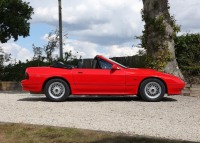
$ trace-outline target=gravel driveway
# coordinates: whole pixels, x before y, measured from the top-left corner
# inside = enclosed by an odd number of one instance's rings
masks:
[[[22,123],[46,125],[87,129],[117,132],[132,134],[152,136],[176,139],[195,141],[200,142],[200,98],[180,96],[165,97],[162,102],[154,103],[144,102],[135,97],[112,97],[114,98],[106,97],[102,98],[76,97],[71,97],[67,102],[58,103],[48,102],[45,97],[40,95],[20,94],[10,94],[0,93],[0,122],[7,122]]]

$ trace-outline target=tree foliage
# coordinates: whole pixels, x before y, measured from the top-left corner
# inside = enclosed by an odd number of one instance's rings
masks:
[[[58,56],[54,55],[53,55],[56,49],[59,49],[59,32],[58,30],[54,30],[56,31],[49,32],[48,36],[46,38],[48,42],[42,47],[44,48],[40,47],[35,47],[37,46],[33,45],[34,59],[36,59],[42,61],[45,59],[49,64],[49,65],[55,62],[59,62],[58,61],[66,63],[68,61],[74,61],[72,60],[77,59],[76,55],[74,55],[73,56],[72,51],[65,52],[64,54],[64,58],[62,59],[61,60]],[[66,33],[65,35],[64,33],[63,38],[64,39],[68,38]],[[65,45],[65,41],[64,40],[62,44]],[[43,54],[42,50],[43,52],[44,50],[44,56]]]
[[[43,62],[42,52],[42,48],[41,47],[37,47],[33,44],[32,46],[34,55],[33,58],[33,60],[37,60],[41,61],[42,60]]]
[[[19,35],[24,37],[29,36],[29,32],[30,26],[29,20],[31,19],[31,15],[33,14],[33,9],[29,4],[28,2],[24,2],[21,0],[0,0],[0,42],[2,43],[6,43],[9,39],[14,38],[15,41],[18,40]]]
[[[2,48],[0,46],[0,69],[3,65],[4,59],[4,53]]]
[[[59,43],[59,33],[57,29],[55,32],[50,32],[47,37],[48,43],[44,46],[44,50],[46,55],[46,58],[49,63],[52,63],[54,59],[53,56],[53,52],[54,52],[57,47],[58,49]]]

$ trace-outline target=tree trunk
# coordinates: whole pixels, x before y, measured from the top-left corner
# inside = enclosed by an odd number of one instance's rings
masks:
[[[148,60],[150,67],[158,69],[174,75],[184,79],[184,78],[178,66],[175,55],[174,42],[174,35],[175,37],[177,31],[177,27],[175,23],[175,20],[170,16],[169,11],[168,0],[143,0],[143,13],[142,17],[145,23],[142,39],[142,46],[147,49],[147,54]]]

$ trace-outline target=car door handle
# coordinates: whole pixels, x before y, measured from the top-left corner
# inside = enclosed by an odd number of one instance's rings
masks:
[[[84,72],[78,72],[78,74],[82,74]]]

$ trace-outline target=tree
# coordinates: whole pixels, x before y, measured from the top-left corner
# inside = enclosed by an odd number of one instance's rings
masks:
[[[28,2],[24,2],[21,0],[1,0],[0,3],[0,42],[2,43],[6,43],[9,39],[14,38],[15,41],[18,40],[19,35],[24,37],[29,36],[30,23],[28,22],[31,18],[31,16],[33,13],[33,9],[29,4]]]
[[[11,54],[5,53],[2,48],[1,46],[0,48],[0,67],[3,67],[4,62],[9,62],[11,58]]]
[[[33,44],[32,46],[34,55],[33,60],[42,60],[42,48],[41,47],[37,47]]]
[[[37,47],[33,44],[32,46],[34,55],[33,60],[34,62],[34,60],[38,61],[38,65],[39,67],[41,60],[43,63],[44,57],[42,55],[42,48],[41,47]]]
[[[0,69],[3,65],[4,59],[4,53],[2,48],[0,46]]]
[[[53,55],[52,55],[56,48],[58,48],[59,44],[59,33],[57,29],[55,32],[51,32],[49,33],[47,38],[48,40],[48,41],[47,45],[44,46],[44,50],[46,55],[46,58],[50,65],[53,61]]]
[[[45,46],[44,44],[44,49],[43,47],[46,57],[46,58],[49,63],[50,64],[51,64],[55,61],[67,61],[70,57],[72,60],[73,56],[71,53],[72,52],[65,52],[64,55],[65,53],[65,57],[64,59],[56,57],[57,56],[53,57],[53,52],[57,49],[59,48],[60,35],[58,30],[57,29],[54,31],[49,33],[47,37],[48,42]],[[67,39],[68,38],[68,34],[64,34],[64,36],[62,33],[63,38],[61,39]],[[64,41],[62,40],[62,45],[65,45],[65,40]]]
[[[184,78],[178,66],[175,55],[174,44],[174,39],[176,35],[176,34],[180,29],[180,27],[176,25],[175,21],[173,16],[170,16],[169,9],[169,5],[168,0],[143,0],[143,3],[142,18],[145,23],[142,39],[142,45],[147,51],[147,66],[162,71],[172,74],[179,77],[183,79]]]

